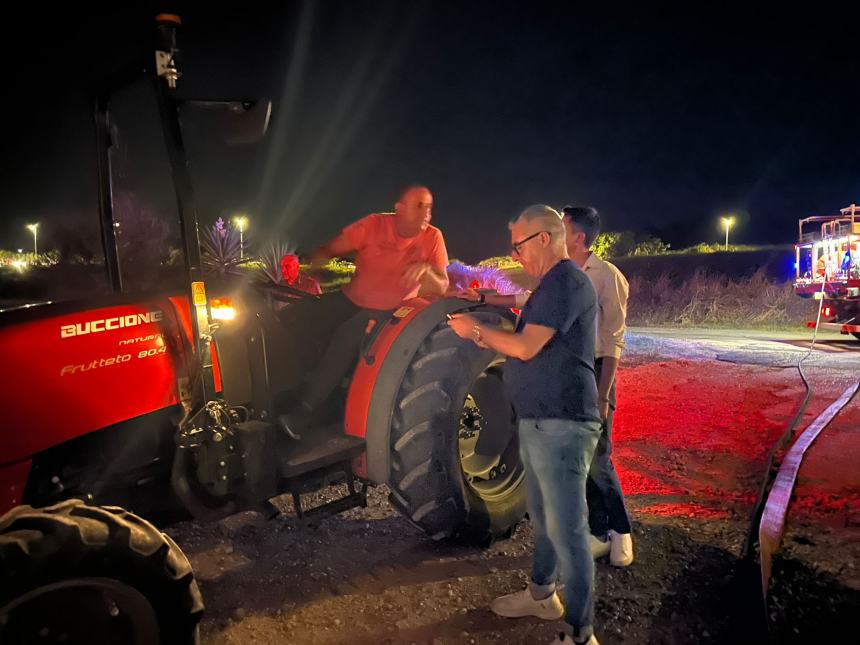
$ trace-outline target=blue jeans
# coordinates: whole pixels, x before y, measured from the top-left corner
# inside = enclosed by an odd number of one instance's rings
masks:
[[[587,476],[601,428],[599,421],[575,421],[563,419],[519,419],[520,450],[525,468],[528,496],[528,510],[535,533],[532,585],[533,592],[548,594],[553,591],[559,572],[565,585],[566,619],[576,640],[587,640],[593,632],[593,600],[594,566],[589,545],[585,488]]]
[[[620,483],[611,458],[612,448],[611,435],[613,416],[616,405],[616,390],[614,382],[609,393],[609,414],[604,423],[591,464],[586,487],[590,530],[593,535],[605,537],[610,529],[622,534],[632,533],[631,522],[626,508]],[[596,361],[596,375],[599,382],[603,361],[599,357]]]

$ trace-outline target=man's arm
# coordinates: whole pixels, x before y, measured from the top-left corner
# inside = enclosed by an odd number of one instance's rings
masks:
[[[448,279],[447,272],[433,267],[430,263],[422,262],[417,262],[408,266],[402,276],[402,280],[405,285],[409,286],[413,285],[417,282],[419,285],[419,295],[444,295],[448,287]]]
[[[556,330],[540,325],[526,324],[522,331],[518,333],[504,330],[498,327],[481,324],[478,320],[467,314],[454,314],[448,324],[459,337],[487,346],[504,355],[526,361],[533,359],[555,335]]]
[[[344,256],[354,252],[356,250],[344,234],[342,233],[332,240],[316,249],[311,256],[311,269],[321,269],[331,258]]]
[[[609,394],[613,383],[614,383],[619,362],[619,358],[603,356],[602,359],[600,378],[598,384],[598,402],[604,419],[608,414]],[[602,413],[606,407],[606,413]]]
[[[629,287],[625,278],[618,271],[611,271],[598,290],[598,298],[600,310],[596,357],[602,359],[601,373],[598,384],[598,402],[602,418],[608,416],[609,394],[615,379],[624,343],[623,337],[626,327],[626,313]]]
[[[525,304],[531,294],[529,290],[516,294],[503,295],[501,294],[482,294],[473,288],[468,288],[457,293],[456,296],[463,299],[475,302],[481,302],[481,295],[484,296],[483,302],[488,305],[497,306],[505,308],[522,308]]]
[[[426,263],[421,263],[417,279],[420,285],[419,295],[426,294],[444,296],[449,286],[449,280],[447,272],[449,261],[444,239],[440,232],[436,231],[433,245]]]
[[[504,355],[526,361],[533,359],[546,345],[556,333],[554,329],[539,325],[527,324],[520,333],[514,333],[495,327],[489,327],[479,326],[479,340],[491,348]]]
[[[373,239],[374,233],[377,229],[380,215],[368,215],[344,228],[340,234],[326,244],[322,245],[312,254],[311,265],[313,269],[321,269],[329,259],[349,255],[362,249],[369,239]]]
[[[515,295],[488,294],[484,294],[484,303],[495,306],[498,306],[508,308],[513,308],[517,306]]]
[[[449,283],[449,279],[446,270],[442,270],[428,265],[428,268],[420,279],[422,293],[429,293],[435,295],[444,295],[448,289]]]

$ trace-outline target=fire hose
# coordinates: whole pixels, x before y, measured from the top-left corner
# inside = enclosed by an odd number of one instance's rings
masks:
[[[762,598],[766,609],[774,553],[778,551],[784,535],[788,511],[800,467],[808,449],[819,435],[838,413],[852,401],[860,389],[860,380],[850,386],[826,410],[807,426],[778,465],[777,456],[789,445],[794,437],[797,427],[814,395],[814,390],[803,368],[803,364],[814,350],[821,318],[826,281],[823,281],[815,327],[809,349],[799,360],[796,367],[806,390],[803,400],[786,430],[769,451],[764,476],[751,517],[750,525],[741,560],[749,565],[754,560],[756,542],[759,546],[759,564]],[[765,619],[770,630],[769,613],[765,610]]]

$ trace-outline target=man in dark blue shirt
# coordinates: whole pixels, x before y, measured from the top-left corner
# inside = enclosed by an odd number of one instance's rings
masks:
[[[518,418],[520,449],[527,477],[529,514],[535,530],[535,549],[531,584],[527,589],[495,599],[490,607],[496,614],[508,617],[537,616],[551,621],[565,616],[566,629],[553,643],[598,643],[593,634],[593,562],[589,545],[585,491],[586,479],[601,429],[594,361],[597,301],[590,279],[567,256],[564,225],[557,211],[545,205],[529,206],[511,225],[512,257],[522,264],[527,273],[541,280],[527,302],[515,332],[485,325],[470,315],[455,315],[449,324],[459,336],[508,356],[504,381]],[[564,606],[555,588],[559,571],[566,586]]]

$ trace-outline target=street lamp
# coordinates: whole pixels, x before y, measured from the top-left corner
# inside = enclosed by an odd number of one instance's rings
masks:
[[[34,255],[38,256],[37,240],[37,236],[39,224],[37,222],[32,224],[27,224],[26,227],[28,229],[33,233],[34,241]]]
[[[725,242],[725,251],[728,251],[729,231],[734,223],[734,217],[730,216],[726,217],[722,217],[721,220],[726,233]]]
[[[234,222],[238,229],[240,233],[240,260],[244,258],[244,240],[243,235],[247,225],[248,220],[246,216],[238,216],[234,218]]]

